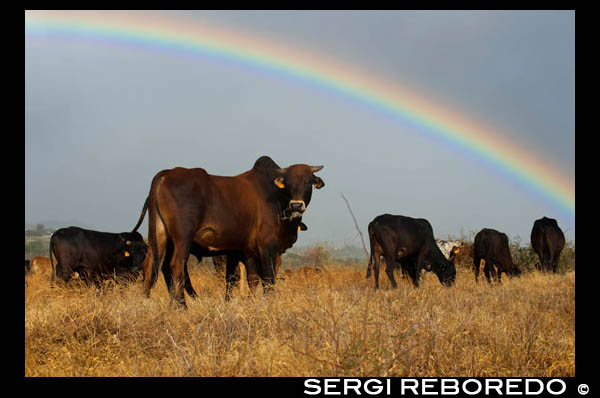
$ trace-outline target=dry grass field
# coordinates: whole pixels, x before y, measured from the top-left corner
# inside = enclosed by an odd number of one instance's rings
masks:
[[[482,278],[477,285],[469,267],[457,267],[457,283],[451,288],[442,287],[434,274],[426,273],[418,290],[396,273],[400,288],[392,290],[384,272],[380,277],[381,291],[373,291],[373,279],[365,280],[365,268],[346,267],[333,263],[317,276],[294,275],[277,282],[275,293],[265,298],[259,290],[255,296],[249,295],[245,283],[235,291],[233,301],[224,302],[224,279],[203,266],[190,269],[192,281],[200,297],[197,301],[187,298],[189,309],[184,311],[171,308],[166,287],[161,275],[148,300],[141,295],[141,283],[108,286],[101,289],[76,285],[52,288],[46,275],[28,275],[25,293],[25,376],[422,376],[575,376],[575,275],[573,270],[563,275],[543,275],[533,271],[513,280],[504,277],[502,285],[490,286]]]

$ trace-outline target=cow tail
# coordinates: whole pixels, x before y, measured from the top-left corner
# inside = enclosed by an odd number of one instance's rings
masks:
[[[157,192],[161,182],[162,182],[162,178],[159,178],[153,190],[151,190],[152,200],[152,204],[154,211],[153,213],[149,213],[149,223],[151,223],[149,230],[149,234],[148,238],[152,249],[153,254],[152,275],[152,280],[153,282],[158,275],[159,264],[158,251],[158,247],[156,229],[157,216],[162,221],[166,233],[166,226],[165,226],[159,211],[158,204]],[[150,214],[154,215],[150,220]],[[149,195],[148,199],[151,197]]]
[[[148,207],[149,200],[149,196],[148,196],[145,201],[144,205],[143,206],[142,212],[136,225],[132,231],[130,232],[136,232],[142,223],[147,211]]]
[[[370,278],[374,262],[374,246],[373,248],[374,237],[371,228],[371,222],[368,227],[369,238],[370,242],[370,253],[367,271],[366,278],[366,280]]]
[[[373,266],[374,257],[373,254],[373,250],[371,250],[368,265],[366,277],[368,279],[370,278]]]
[[[56,277],[56,273],[53,261],[53,245],[55,236],[56,235],[52,234],[49,245],[49,257],[51,265],[52,272],[51,275],[51,283],[54,283]]]
[[[543,252],[543,256],[546,260],[546,264],[542,264],[542,268],[547,267],[545,270],[548,271],[552,265],[552,262],[550,258],[552,254],[551,250],[550,239],[550,231],[546,231],[543,225],[542,227],[542,234],[544,247]]]

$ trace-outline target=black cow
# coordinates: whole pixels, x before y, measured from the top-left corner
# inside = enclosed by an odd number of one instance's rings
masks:
[[[136,232],[111,233],[88,230],[72,226],[67,228],[61,228],[53,233],[50,240],[50,261],[52,269],[52,280],[57,276],[66,282],[70,280],[74,272],[78,273],[80,278],[85,281],[97,281],[114,276],[132,276],[141,271],[141,265],[146,255],[147,247],[140,233]],[[55,269],[52,259],[53,253],[56,258],[57,262]]]
[[[488,282],[491,283],[490,275],[500,283],[501,281],[501,273],[504,272],[509,276],[519,276],[522,272],[517,265],[513,263],[510,252],[508,237],[506,234],[493,229],[485,228],[475,235],[473,247],[473,266],[476,283],[478,280],[481,259],[485,260],[484,272]],[[498,268],[497,274],[495,267]]]
[[[444,257],[435,241],[431,225],[426,219],[417,219],[400,215],[382,214],[369,223],[368,228],[371,250],[371,254],[366,277],[370,276],[371,270],[374,266],[375,280],[375,288],[378,289],[379,266],[380,258],[383,254],[386,264],[385,270],[393,287],[397,287],[393,274],[393,269],[397,267],[396,261],[412,280],[414,286],[418,288],[421,271],[424,267],[428,271],[433,271],[443,285],[450,286],[454,283],[456,272],[454,264]]]
[[[533,227],[531,234],[531,246],[540,259],[541,263],[537,268],[543,272],[552,270],[553,274],[557,272],[558,264],[560,255],[564,247],[565,241],[565,237],[556,220],[550,218],[544,217],[535,221]]]

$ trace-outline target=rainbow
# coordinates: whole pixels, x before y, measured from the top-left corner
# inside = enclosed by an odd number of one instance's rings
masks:
[[[383,112],[414,127],[425,135],[450,146],[461,153],[470,155],[509,179],[530,190],[568,216],[574,217],[575,207],[574,180],[549,165],[545,160],[523,150],[505,138],[502,133],[437,104],[397,84],[344,64],[337,63],[321,55],[295,49],[288,45],[230,28],[225,29],[204,24],[197,24],[179,17],[159,16],[153,13],[101,11],[26,11],[25,16],[26,37],[38,37],[59,36],[91,41],[121,44],[151,49],[165,50],[176,53],[210,55],[263,70],[331,91]]]

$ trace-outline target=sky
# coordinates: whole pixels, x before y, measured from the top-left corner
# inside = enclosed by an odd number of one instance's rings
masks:
[[[95,38],[84,34],[55,35],[50,29],[31,29],[31,17],[51,18],[64,12],[26,11],[25,58],[25,224],[52,221],[110,232],[131,231],[139,216],[153,176],[160,170],[176,167],[201,167],[216,175],[235,175],[250,169],[257,158],[266,154],[282,167],[298,163],[325,166],[318,174],[325,182],[325,188],[315,191],[303,219],[310,229],[299,234],[297,247],[323,242],[336,246],[360,244],[360,239],[341,193],[347,197],[365,238],[368,223],[383,212],[426,219],[432,224],[436,238],[471,236],[483,228],[495,228],[528,244],[533,221],[544,216],[556,218],[569,241],[575,238],[574,216],[512,173],[400,116],[338,90],[228,57],[168,50]],[[148,20],[149,30],[157,19],[173,26],[211,26],[240,38],[267,40],[291,53],[334,62],[333,75],[351,70],[415,94],[461,119],[482,125],[532,158],[541,159],[575,191],[574,11],[158,11],[101,12],[104,21]],[[80,13],[83,27],[94,11]],[[140,230],[147,235],[147,221]]]

